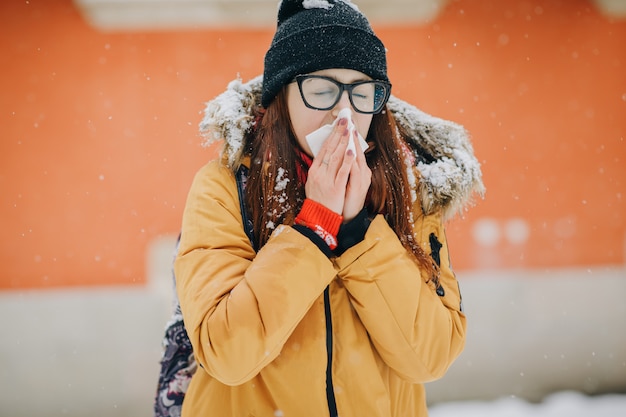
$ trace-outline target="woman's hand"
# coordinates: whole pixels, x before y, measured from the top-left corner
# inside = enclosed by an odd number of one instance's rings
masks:
[[[348,222],[358,215],[364,206],[368,191],[371,184],[371,179],[372,173],[366,162],[365,156],[360,144],[356,131],[354,131],[352,140],[354,141],[356,150],[356,158],[351,166],[348,183],[347,183],[345,199],[342,214],[344,218],[344,222]]]
[[[347,119],[341,119],[335,126],[329,138],[325,141],[310,168],[305,189],[306,197],[321,204],[344,217],[344,222],[350,221],[362,210],[371,182],[371,171],[367,165],[364,153],[360,145],[356,131],[352,132],[352,138],[347,127]],[[355,141],[356,155],[351,150],[347,152],[347,147],[350,140]]]
[[[347,195],[348,180],[353,168],[355,157],[354,152],[346,152],[350,137],[350,133],[347,127],[347,119],[342,118],[335,126],[330,136],[324,143],[309,169],[305,190],[306,197],[323,205],[329,209],[339,214],[343,214]],[[352,195],[351,201],[356,198]],[[358,214],[359,209],[354,215]],[[351,206],[355,203],[351,202]]]

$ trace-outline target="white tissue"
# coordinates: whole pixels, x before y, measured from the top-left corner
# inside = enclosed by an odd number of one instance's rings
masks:
[[[352,151],[356,153],[356,147],[353,138],[353,132],[356,131],[355,127],[352,121],[352,112],[350,108],[345,108],[340,111],[336,119],[332,124],[328,124],[307,135],[306,140],[314,157],[318,154],[321,147],[325,141],[330,135],[335,125],[340,119],[345,118],[348,120],[347,127],[350,133],[350,138],[347,149],[352,149]],[[361,148],[363,152],[368,148],[368,144],[357,130],[357,134]]]

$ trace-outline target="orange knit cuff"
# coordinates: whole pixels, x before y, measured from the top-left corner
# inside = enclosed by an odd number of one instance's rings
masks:
[[[295,220],[295,224],[300,224],[306,226],[317,234],[333,249],[337,246],[337,234],[344,217],[336,213],[321,204],[306,198],[301,209]]]

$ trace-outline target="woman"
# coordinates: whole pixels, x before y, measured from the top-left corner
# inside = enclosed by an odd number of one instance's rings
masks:
[[[406,417],[427,415],[423,383],[441,377],[464,347],[466,323],[457,282],[450,268],[443,221],[463,206],[474,191],[483,192],[480,171],[462,127],[426,115],[390,95],[384,47],[358,9],[348,1],[282,1],[279,6],[277,31],[265,58],[264,75],[245,84],[234,80],[226,92],[209,103],[202,126],[209,142],[224,139],[222,157],[203,166],[192,183],[183,217],[182,231],[175,271],[180,306],[198,366],[183,402],[182,416],[277,416]],[[321,145],[308,142],[320,128],[331,132]],[[249,235],[245,219],[250,219]]]

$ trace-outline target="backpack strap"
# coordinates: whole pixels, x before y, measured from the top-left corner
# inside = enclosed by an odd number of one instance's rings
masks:
[[[235,174],[237,184],[238,194],[240,206],[240,211],[242,216],[244,229],[255,251],[257,250],[254,239],[254,227],[253,223],[249,217],[247,209],[245,203],[245,190],[247,185],[248,175],[249,169],[242,164]]]

